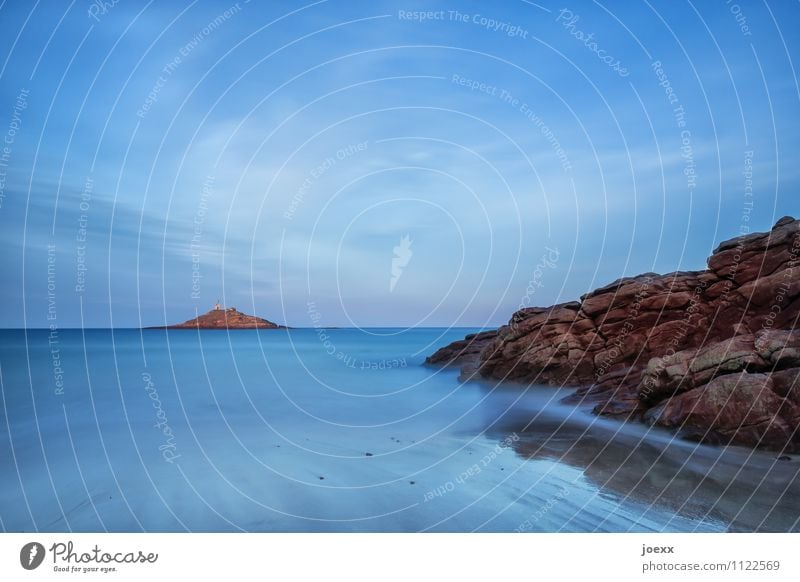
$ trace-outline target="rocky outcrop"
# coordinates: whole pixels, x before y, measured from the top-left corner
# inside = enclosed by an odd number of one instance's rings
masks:
[[[462,340],[456,341],[438,350],[426,359],[427,363],[436,365],[449,366],[459,366],[461,370],[461,378],[467,379],[473,376],[477,371],[480,353],[487,344],[497,336],[497,330],[489,330],[482,332],[469,334]]]
[[[254,316],[245,314],[234,308],[229,308],[225,309],[214,309],[198,317],[179,324],[176,324],[155,329],[278,329],[284,327],[270,321]]]
[[[592,402],[597,413],[642,419],[653,424],[677,429],[685,436],[707,442],[737,444],[800,452],[800,388],[796,387],[800,363],[800,332],[795,330],[800,311],[800,272],[796,271],[800,254],[800,222],[788,216],[779,220],[770,232],[750,234],[721,243],[708,260],[708,269],[659,275],[652,273],[621,279],[581,297],[581,301],[561,304],[546,308],[526,308],[515,313],[507,325],[494,332],[441,349],[428,362],[462,365],[467,373],[494,379],[577,387],[569,402]],[[446,354],[459,354],[449,360]]]

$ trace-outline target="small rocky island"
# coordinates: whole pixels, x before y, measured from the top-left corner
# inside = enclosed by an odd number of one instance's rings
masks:
[[[218,302],[211,311],[179,324],[157,327],[151,329],[286,329],[285,327],[259,317],[245,314],[232,307],[223,309]]]
[[[800,330],[796,330],[800,315],[800,221],[785,216],[767,233],[752,233],[724,242],[709,256],[707,269],[659,275],[652,273],[621,279],[572,301],[545,308],[534,307],[518,310],[505,327],[468,336],[437,351],[425,360],[429,364],[460,366],[463,379],[477,378],[578,388],[565,401],[593,404],[595,412],[667,427],[692,440],[723,445],[733,444],[786,452],[800,452]]]

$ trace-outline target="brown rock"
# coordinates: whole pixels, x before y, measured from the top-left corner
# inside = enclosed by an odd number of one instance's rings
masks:
[[[800,437],[795,429],[800,418],[800,407],[775,393],[772,378],[767,374],[753,374],[742,372],[717,377],[706,385],[672,398],[645,416],[652,422],[659,425],[683,430],[693,438],[701,441],[759,446],[774,448],[774,443],[781,443],[781,449],[791,451],[800,449]]]
[[[493,336],[488,336],[478,350],[457,342],[443,349],[445,354],[463,354],[451,360],[457,364],[468,361],[472,372],[490,378],[579,387],[571,402],[593,402],[597,413],[630,416],[644,411],[646,417],[668,427],[684,424],[705,439],[779,449],[796,447],[794,433],[800,433],[797,409],[800,389],[795,388],[800,361],[800,334],[793,331],[800,315],[800,278],[795,270],[800,258],[800,221],[784,216],[768,233],[755,233],[722,242],[708,259],[708,270],[678,272],[662,275],[651,273],[620,279],[583,296],[581,300],[546,308],[533,307],[520,310]],[[442,360],[441,350],[431,358]],[[749,397],[752,411],[745,406]]]
[[[471,362],[476,364],[481,351],[489,342],[497,336],[499,330],[490,330],[467,335],[464,340],[459,340],[439,349],[425,360],[426,364],[447,366],[452,365],[462,366]]]

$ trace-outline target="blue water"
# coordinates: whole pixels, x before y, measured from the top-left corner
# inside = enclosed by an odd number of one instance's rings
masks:
[[[326,330],[303,329],[254,331],[126,330],[0,331],[0,527],[5,531],[785,531],[798,530],[800,482],[797,459],[779,460],[774,454],[699,446],[638,424],[622,424],[558,402],[568,392],[547,387],[497,386],[483,382],[459,383],[456,372],[423,366],[424,356],[470,330]]]

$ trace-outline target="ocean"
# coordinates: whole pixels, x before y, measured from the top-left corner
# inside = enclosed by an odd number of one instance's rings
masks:
[[[266,532],[390,532],[797,531],[800,518],[800,460],[742,448],[696,445],[659,429],[593,416],[590,409],[561,404],[569,389],[459,381],[457,371],[424,366],[425,355],[475,329],[430,329],[154,330],[1,330],[0,340],[0,528],[13,532],[261,531]]]

